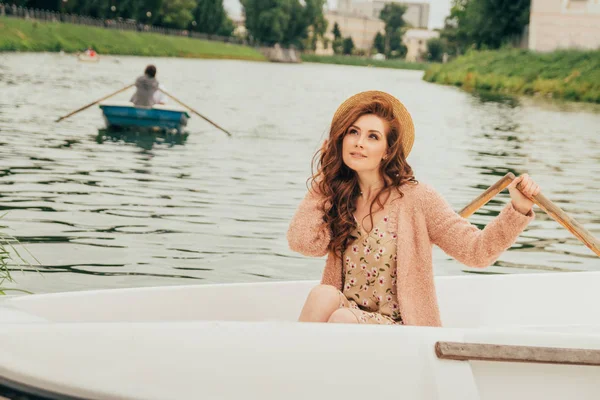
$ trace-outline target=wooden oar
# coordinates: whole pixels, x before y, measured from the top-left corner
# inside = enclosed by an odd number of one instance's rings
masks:
[[[228,131],[221,127],[217,124],[201,114],[197,111],[184,103],[162,89],[157,89],[161,91],[166,95],[181,105],[185,107],[191,111],[211,124],[225,133],[229,136],[231,136],[231,135]]]
[[[514,174],[509,172],[503,177],[493,185],[475,199],[468,205],[459,212],[462,217],[467,218],[477,211],[481,207],[486,204],[499,193],[509,186],[512,181],[516,178]]]
[[[91,103],[72,112],[62,117],[58,118],[55,122],[60,122],[60,121],[69,117],[94,105],[98,103],[124,91],[134,86],[134,84],[131,84],[119,90],[101,98]]]
[[[559,207],[540,193],[532,198],[534,203],[551,217],[567,229],[597,255],[600,256],[600,241],[596,238],[577,221],[572,218]],[[475,212],[508,186],[515,178],[515,174],[508,173],[458,213],[466,218]],[[520,184],[516,187],[521,190]]]

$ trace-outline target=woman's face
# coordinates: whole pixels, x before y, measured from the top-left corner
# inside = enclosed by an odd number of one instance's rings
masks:
[[[342,153],[344,164],[351,169],[359,173],[369,171],[378,170],[382,160],[387,154],[387,142],[386,137],[387,125],[384,120],[373,114],[365,114],[360,117],[350,126],[343,139]]]

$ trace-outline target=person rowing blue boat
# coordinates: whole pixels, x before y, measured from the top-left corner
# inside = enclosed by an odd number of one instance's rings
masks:
[[[130,100],[136,106],[147,107],[151,107],[155,104],[154,95],[159,87],[159,83],[156,78],[156,67],[153,65],[148,65],[145,70],[143,75],[137,78],[135,83],[136,91]]]

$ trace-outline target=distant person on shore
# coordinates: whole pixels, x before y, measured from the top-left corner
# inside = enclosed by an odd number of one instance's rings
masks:
[[[137,78],[135,83],[136,91],[129,101],[133,102],[135,106],[150,107],[155,103],[154,96],[159,86],[159,82],[155,79],[156,73],[156,67],[153,65],[148,65],[145,70],[143,75]]]

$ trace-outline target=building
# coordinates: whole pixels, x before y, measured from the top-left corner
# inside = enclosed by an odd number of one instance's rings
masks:
[[[532,0],[530,17],[528,46],[530,50],[545,52],[561,49],[575,48],[582,49],[600,49],[600,0]]]
[[[423,61],[423,56],[427,51],[427,41],[430,39],[439,37],[439,32],[423,29],[408,29],[403,36],[403,43],[407,48],[406,61],[414,62],[419,61]]]
[[[360,1],[346,0],[338,0],[337,7],[335,10],[327,11],[324,16],[328,22],[328,28],[325,36],[326,40],[325,43],[318,43],[316,53],[323,55],[334,54],[331,45],[333,38],[332,30],[335,23],[337,23],[343,37],[351,37],[356,49],[367,51],[372,48],[374,39],[377,33],[385,34],[385,24],[379,17],[380,12],[389,1],[377,0]],[[407,10],[403,17],[408,23],[414,27],[427,28],[429,17],[429,3],[404,2],[398,1],[398,3],[406,5]]]
[[[429,16],[430,8],[429,3],[419,2],[412,2],[389,0],[359,0],[355,1],[349,0],[338,0],[337,12],[348,15],[357,15],[379,19],[380,12],[386,4],[393,2],[405,5],[407,9],[404,15],[404,20],[414,28],[422,28],[427,29],[429,25]]]
[[[328,22],[328,27],[325,37],[329,45],[321,50],[319,48],[317,54],[334,54],[331,45],[334,39],[332,31],[335,22],[339,26],[342,37],[351,37],[353,41],[355,48],[363,50],[368,50],[372,47],[374,38],[378,32],[384,33],[385,25],[381,19],[358,15],[342,13],[337,11],[329,11],[325,13],[325,17]]]

